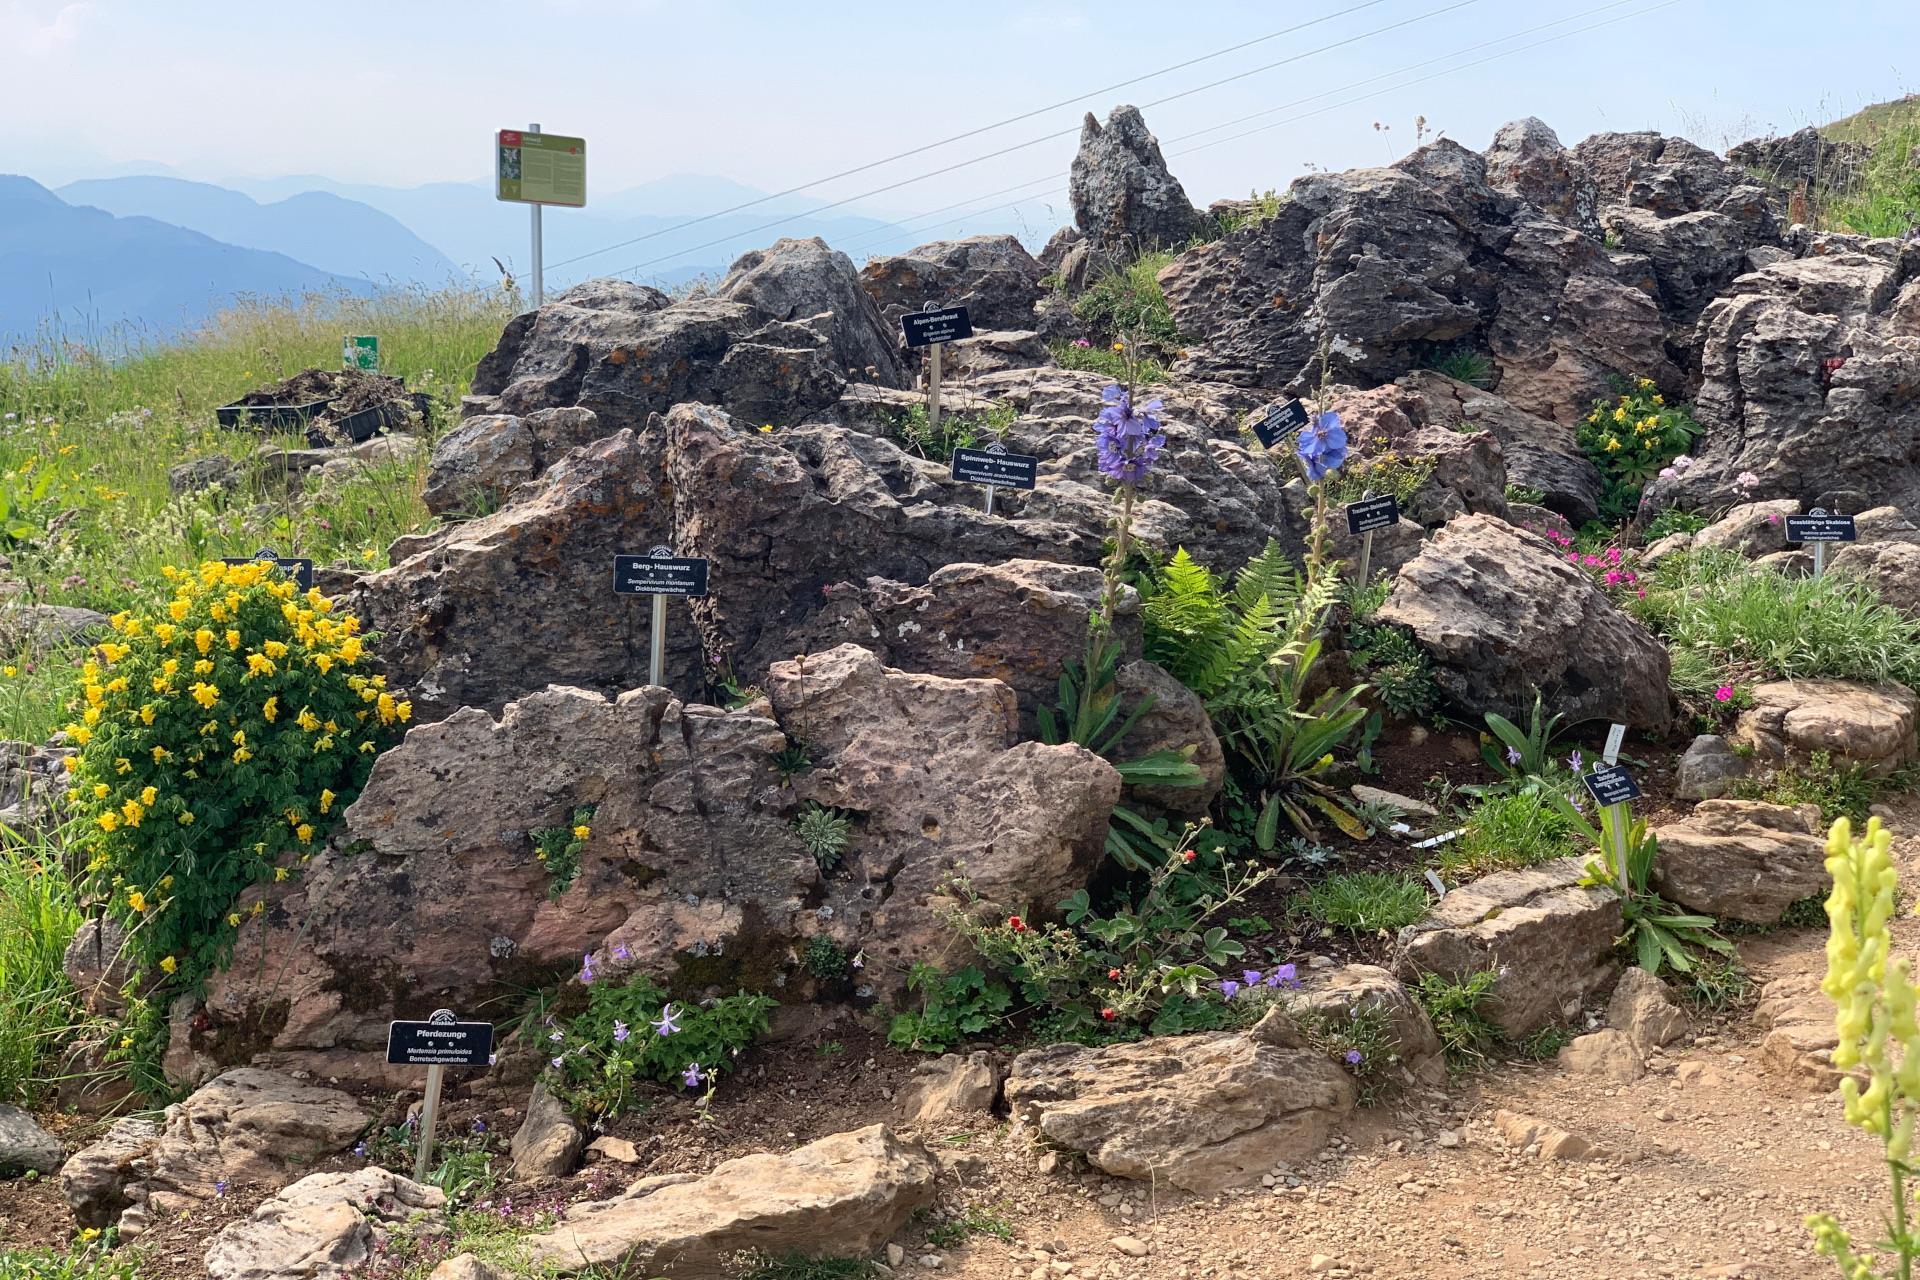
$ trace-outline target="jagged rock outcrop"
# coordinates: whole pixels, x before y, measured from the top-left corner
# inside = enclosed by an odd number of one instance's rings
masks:
[[[1649,485],[1642,509],[1649,512],[1670,506],[1710,511],[1753,499],[1796,499],[1807,506],[1851,512],[1885,504],[1920,509],[1920,335],[1900,332],[1898,300],[1920,275],[1920,245],[1829,236],[1812,256],[1778,262],[1735,279],[1702,313],[1699,324],[1702,380],[1694,411],[1706,431],[1687,470]]]
[[[719,298],[750,305],[758,313],[775,321],[808,324],[825,334],[835,355],[851,380],[875,381],[888,386],[902,385],[905,371],[900,358],[901,340],[895,327],[888,325],[863,287],[850,258],[815,237],[806,239],[783,238],[767,249],[751,251],[738,259],[714,291]]]
[[[383,757],[345,819],[347,839],[317,855],[300,880],[240,930],[233,967],[211,979],[187,1046],[217,1059],[244,1056],[356,1080],[388,1077],[374,1053],[389,1019],[446,1007],[468,1011],[499,992],[582,970],[584,956],[602,977],[643,970],[678,993],[737,986],[777,993],[799,969],[797,952],[814,932],[827,931],[849,951],[864,949],[888,979],[959,944],[942,920],[950,877],[963,870],[980,894],[1018,910],[1046,910],[1086,882],[1102,854],[1105,823],[1121,787],[1113,766],[1079,747],[1020,742],[1015,694],[1003,683],[900,673],[853,645],[773,667],[767,684],[781,724],[768,717],[766,703],[733,712],[682,703],[655,686],[608,698],[585,690],[554,687],[512,702],[497,720],[475,707],[414,730]],[[855,827],[844,858],[823,868],[797,838],[790,821],[808,799],[848,811]],[[570,823],[577,809],[592,809],[591,832],[572,881],[558,890],[529,833]],[[813,764],[785,784],[775,762],[792,737],[806,741]]]
[[[1029,1051],[1017,1057],[1005,1087],[1011,1112],[1053,1145],[1084,1154],[1091,1165],[1115,1176],[1169,1183],[1184,1190],[1208,1194],[1258,1179],[1278,1162],[1296,1162],[1318,1151],[1356,1102],[1353,1081],[1321,1053],[1307,1046],[1282,1013],[1275,1012],[1249,1031],[1165,1037],[1099,1047],[1059,1044]]]
[[[1598,190],[1590,172],[1561,143],[1557,133],[1537,117],[1529,117],[1501,126],[1485,154],[1488,182],[1494,189],[1514,195],[1587,236],[1601,237]]]
[[[1681,374],[1667,359],[1661,309],[1597,240],[1490,186],[1487,161],[1447,140],[1424,147],[1391,167],[1309,175],[1293,182],[1276,216],[1184,254],[1160,274],[1175,324],[1191,345],[1177,372],[1249,386],[1300,388],[1317,381],[1323,347],[1333,376],[1369,385],[1389,381],[1453,351],[1482,351],[1493,361],[1499,394],[1525,412],[1570,424],[1608,391],[1612,375],[1648,376],[1677,393]]]
[[[621,431],[567,454],[490,515],[394,544],[394,567],[362,580],[352,598],[360,613],[387,636],[382,659],[427,720],[465,704],[493,708],[551,682],[615,693],[645,681],[648,668],[646,602],[611,592],[612,557],[662,544],[711,561],[710,596],[692,603],[692,628],[677,601],[672,606],[666,677],[675,689],[697,696],[715,655],[744,683],[758,679],[769,663],[806,649],[870,639],[875,626],[837,597],[843,586],[877,578],[916,589],[944,566],[1030,560],[1096,565],[1111,519],[1110,489],[1097,470],[1093,431],[1103,378],[1054,371],[987,375],[971,385],[1019,411],[1007,434],[1010,448],[1042,457],[1040,487],[1031,493],[1003,492],[995,514],[984,513],[979,490],[952,482],[946,467],[914,456],[865,429],[821,424],[765,433],[702,404],[682,404],[637,432]],[[1276,535],[1295,546],[1304,525],[1305,489],[1235,439],[1239,414],[1202,390],[1168,398],[1165,465],[1146,481],[1135,515],[1136,536],[1167,554],[1181,546],[1220,572],[1235,570]],[[970,623],[988,634],[1020,624],[1012,615]]]
[[[860,271],[860,282],[889,325],[897,326],[901,313],[920,310],[927,303],[967,306],[975,333],[997,330],[1032,330],[1035,321],[1034,307],[1046,292],[1040,282],[1047,271],[1013,235],[979,235],[958,240],[932,242],[896,255],[872,258]]]
[[[1079,145],[1070,170],[1069,191],[1076,227],[1085,243],[1129,259],[1152,248],[1178,248],[1206,230],[1206,220],[1168,169],[1157,142],[1137,108],[1125,105],[1114,108],[1104,125],[1090,112],[1084,118]]]
[[[480,513],[496,508],[516,486],[539,476],[547,466],[572,448],[586,445],[609,434],[590,411],[576,406],[536,410],[523,418],[508,414],[479,415],[466,419],[434,445],[422,501],[436,516],[465,511]]]
[[[785,1154],[762,1153],[726,1161],[704,1177],[675,1174],[644,1178],[611,1200],[582,1202],[566,1209],[553,1229],[524,1239],[530,1264],[564,1275],[598,1267],[618,1267],[638,1274],[721,1280],[742,1254],[856,1257],[871,1253],[904,1224],[911,1212],[932,1202],[938,1165],[919,1144],[902,1141],[881,1124],[817,1140]]]
[[[1871,148],[1856,142],[1830,142],[1816,127],[1808,126],[1786,135],[1750,140],[1728,149],[1727,160],[1740,165],[1766,185],[1785,193],[1775,211],[1790,221],[1806,221],[1814,202],[1827,192],[1853,190],[1871,153]]]
[[[1447,523],[1400,572],[1378,619],[1406,627],[1432,657],[1440,688],[1454,703],[1476,716],[1492,711],[1523,721],[1538,693],[1571,723],[1600,718],[1660,733],[1672,722],[1668,654],[1665,646],[1609,600],[1600,587],[1545,539],[1488,516],[1470,514]]]
[[[1396,944],[1394,971],[1407,979],[1429,971],[1459,982],[1482,970],[1497,974],[1485,1012],[1503,1034],[1520,1039],[1550,1023],[1568,1019],[1588,997],[1605,989],[1619,966],[1614,943],[1622,928],[1621,902],[1611,890],[1583,885],[1584,860],[1568,857],[1526,869],[1494,873],[1449,891],[1426,918],[1402,930]]]
[[[79,1224],[102,1229],[117,1224],[122,1238],[132,1238],[162,1217],[198,1207],[235,1187],[260,1186],[275,1190],[289,1183],[300,1166],[343,1149],[374,1121],[353,1098],[337,1090],[311,1085],[273,1071],[244,1068],[226,1072],[167,1109],[161,1123],[123,1119],[103,1140],[75,1154],[61,1172],[62,1190]]]

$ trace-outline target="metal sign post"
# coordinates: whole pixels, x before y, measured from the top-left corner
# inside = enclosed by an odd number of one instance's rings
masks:
[[[542,218],[543,206],[537,202],[530,204],[531,244],[531,293],[533,305],[536,309],[543,305],[544,297],[543,226]],[[540,135],[541,127],[537,121],[529,125],[528,132],[533,135]]]
[[[418,1136],[413,1180],[424,1183],[430,1168],[446,1066],[486,1067],[490,1065],[494,1029],[491,1023],[461,1022],[451,1010],[439,1009],[423,1022],[396,1021],[389,1024],[387,1064],[402,1066],[426,1066],[428,1070]]]
[[[1583,776],[1582,781],[1597,805],[1608,812],[1613,835],[1613,853],[1618,875],[1619,891],[1624,895],[1632,891],[1629,873],[1627,837],[1629,820],[1628,804],[1642,795],[1639,787],[1626,768],[1609,761],[1600,768]],[[1614,735],[1610,735],[1609,744],[1612,749]]]
[[[906,346],[910,348],[929,347],[928,382],[928,425],[930,434],[937,431],[940,412],[941,352],[944,343],[972,336],[969,310],[963,306],[943,307],[929,300],[919,313],[907,313],[900,316]]]
[[[937,435],[940,411],[941,359],[942,343],[935,343],[930,346],[929,357],[928,390],[928,425],[930,434]]]
[[[1361,548],[1358,566],[1358,583],[1364,587],[1370,580],[1371,551],[1375,532],[1379,529],[1397,527],[1400,515],[1394,494],[1373,495],[1370,488],[1360,500],[1348,504],[1344,507],[1349,534],[1361,536]]]
[[[656,686],[664,685],[664,672],[667,600],[671,596],[705,596],[708,589],[709,563],[705,558],[675,558],[671,547],[656,544],[646,555],[615,555],[615,590],[616,594],[643,594],[652,596],[649,662],[649,683]]]

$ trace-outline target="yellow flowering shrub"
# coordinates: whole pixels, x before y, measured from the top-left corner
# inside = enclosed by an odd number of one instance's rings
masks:
[[[1825,906],[1831,930],[1827,947],[1829,970],[1821,988],[1835,1001],[1838,1044],[1832,1054],[1833,1065],[1850,1072],[1841,1087],[1846,1121],[1883,1141],[1891,1177],[1893,1208],[1888,1218],[1889,1238],[1873,1247],[1893,1249],[1899,1257],[1898,1267],[1887,1275],[1909,1276],[1920,1242],[1910,1234],[1907,1180],[1916,1116],[1920,1114],[1920,1026],[1916,1025],[1916,993],[1908,960],[1892,958],[1891,921],[1897,910],[1898,873],[1891,856],[1891,837],[1876,818],[1869,821],[1863,837],[1855,838],[1849,820],[1841,817],[1830,830],[1825,866],[1835,884]],[[1873,1255],[1855,1253],[1850,1236],[1830,1214],[1814,1214],[1807,1219],[1818,1253],[1834,1260],[1845,1280],[1872,1280],[1879,1275]]]
[[[1597,402],[1577,427],[1578,444],[1602,476],[1601,516],[1612,523],[1634,515],[1643,489],[1664,469],[1681,458],[1702,429],[1684,408],[1668,405],[1651,380],[1642,377],[1612,403]]]
[[[85,820],[88,891],[127,927],[136,979],[158,972],[192,982],[226,959],[239,918],[234,901],[249,884],[275,878],[275,863],[290,850],[308,851],[364,783],[377,751],[400,732],[412,709],[364,668],[370,655],[358,621],[316,590],[302,592],[268,562],[205,563],[195,571],[167,569],[174,597],[155,617],[122,613],[111,618],[112,635],[86,660],[68,734],[81,751],[70,763],[69,806]]]

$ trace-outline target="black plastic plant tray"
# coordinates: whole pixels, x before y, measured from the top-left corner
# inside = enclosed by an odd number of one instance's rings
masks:
[[[224,427],[247,427],[272,431],[303,429],[332,402],[318,399],[309,403],[257,405],[235,404],[216,408],[217,423]]]

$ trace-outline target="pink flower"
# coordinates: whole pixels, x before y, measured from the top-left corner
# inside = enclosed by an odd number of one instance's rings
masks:
[[[1616,586],[1620,585],[1623,575],[1618,569],[1610,569],[1604,576],[1605,583],[1609,586]]]
[[[1658,473],[1659,479],[1672,479],[1676,477],[1677,473],[1672,466],[1662,467]]]
[[[1088,339],[1082,337],[1074,340],[1074,346],[1081,349],[1085,349],[1090,348],[1091,344]]]
[[[1622,553],[1618,547],[1609,547],[1605,553],[1606,562],[1612,565],[1619,565]]]
[[[1734,688],[1730,685],[1721,685],[1716,690],[1714,696],[1717,702],[1726,702],[1731,700],[1734,695]]]
[[[1778,525],[1780,522],[1780,516],[1777,514],[1769,514],[1766,521],[1770,525]]]

